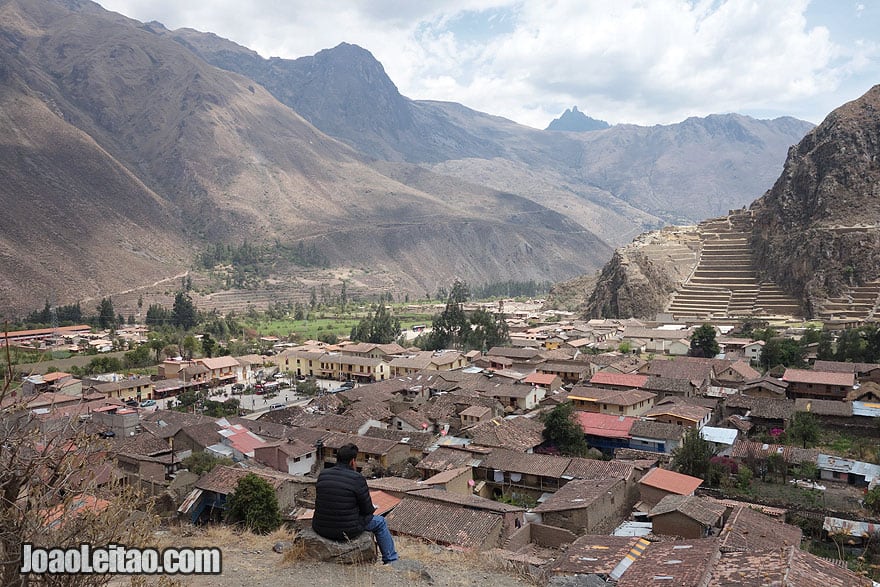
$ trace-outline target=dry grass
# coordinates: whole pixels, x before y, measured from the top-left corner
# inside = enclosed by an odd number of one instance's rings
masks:
[[[153,577],[117,578],[111,581],[111,587],[196,587],[203,585],[235,586],[250,585],[257,587],[280,584],[300,584],[315,587],[327,585],[405,587],[427,584],[419,572],[403,572],[384,565],[337,565],[307,560],[303,557],[303,547],[295,542],[296,531],[282,529],[265,536],[237,530],[223,525],[196,527],[185,525],[156,533],[152,542],[158,548],[179,547],[220,547],[223,552],[223,575],[219,577]],[[455,549],[399,536],[394,541],[401,558],[419,562],[432,577],[435,585],[447,587],[464,587],[478,583],[520,586],[535,583],[535,579],[505,559],[469,550]],[[279,556],[271,550],[277,542],[290,542],[294,545]]]

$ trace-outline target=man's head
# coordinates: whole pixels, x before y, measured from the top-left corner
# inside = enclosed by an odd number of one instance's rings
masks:
[[[348,443],[337,450],[337,463],[340,463],[348,465],[352,463],[352,461],[356,459],[358,452],[358,447],[352,443]]]

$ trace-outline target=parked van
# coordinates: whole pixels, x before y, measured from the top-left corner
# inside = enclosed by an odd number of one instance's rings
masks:
[[[270,405],[270,410],[278,410],[286,408],[286,405],[282,403],[278,403]]]

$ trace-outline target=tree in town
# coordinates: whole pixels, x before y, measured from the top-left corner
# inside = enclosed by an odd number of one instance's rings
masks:
[[[786,431],[787,437],[791,440],[802,444],[803,448],[807,448],[809,443],[811,445],[818,441],[820,433],[819,421],[815,415],[811,412],[795,412]]]
[[[339,299],[340,307],[340,311],[344,313],[346,310],[348,303],[347,280],[343,279],[342,282],[340,295]]]
[[[227,521],[235,524],[239,524],[257,534],[267,534],[280,526],[282,521],[277,497],[273,488],[268,482],[252,473],[248,473],[238,481],[234,491],[228,498]]]
[[[148,339],[146,344],[155,354],[155,362],[160,363],[160,354],[166,343],[165,339],[161,335],[154,331],[151,331],[148,335]]]
[[[558,449],[561,454],[568,456],[583,456],[587,454],[589,446],[585,438],[583,429],[575,418],[573,403],[565,402],[558,405],[543,416],[544,429],[542,433],[545,443]]]
[[[296,383],[296,389],[297,393],[303,395],[311,397],[316,395],[320,392],[320,388],[317,383],[314,377],[310,377],[303,381]]]
[[[222,402],[214,400],[204,400],[202,413],[207,416],[217,418],[231,416],[238,416],[239,413],[240,403],[239,399],[235,398],[229,398]]]
[[[788,479],[788,464],[782,454],[776,453],[771,453],[767,459],[767,471],[773,476],[781,480],[782,483],[786,483]]]
[[[193,334],[188,334],[183,338],[182,345],[185,355],[186,359],[192,359],[201,349],[201,344],[197,338]]]
[[[116,314],[112,303],[112,299],[108,297],[109,298],[102,298],[100,301],[97,309],[98,313],[98,324],[101,329],[109,329],[114,327],[116,323]]]
[[[767,340],[762,351],[760,360],[761,366],[765,369],[771,369],[778,366],[793,367],[802,367],[805,363],[806,349],[801,343],[789,338],[775,337]]]
[[[710,485],[717,484],[717,468],[711,462],[714,452],[710,443],[702,438],[698,429],[690,427],[685,434],[680,446],[673,451],[672,467],[680,473],[703,479]]]
[[[202,351],[207,358],[212,358],[217,348],[217,342],[212,338],[210,334],[206,333],[202,337],[201,343]]]
[[[147,344],[140,344],[135,348],[125,353],[124,358],[124,365],[126,369],[137,368],[144,368],[152,365],[151,350]]]
[[[197,475],[202,475],[209,472],[215,467],[219,465],[223,465],[230,466],[234,465],[234,460],[224,457],[215,457],[208,453],[204,452],[196,452],[181,461],[181,466],[187,469],[191,472]]]
[[[689,355],[695,357],[714,358],[720,351],[720,347],[716,339],[716,332],[714,327],[710,324],[706,323],[697,328],[693,333],[691,338]]]
[[[425,343],[427,350],[438,350],[448,348],[456,348],[463,347],[470,330],[470,322],[462,306],[469,298],[469,288],[465,282],[456,280],[448,294],[447,300],[444,310],[432,320],[432,331],[426,338]]]
[[[169,324],[171,321],[171,315],[169,310],[160,304],[151,304],[147,310],[145,318],[145,324],[151,328],[155,328]]]
[[[486,351],[496,346],[502,346],[508,344],[510,340],[507,324],[502,315],[496,315],[483,309],[479,309],[472,313],[469,320],[470,324],[469,332],[467,334],[465,348]]]
[[[351,339],[355,341],[379,344],[387,344],[395,341],[401,332],[400,321],[388,311],[384,303],[379,303],[353,328],[350,334]]]
[[[826,330],[821,333],[817,349],[817,360],[834,360],[833,339],[833,334],[829,331]]]
[[[172,323],[186,331],[191,330],[198,322],[198,317],[196,309],[192,299],[190,295],[183,291],[176,292],[174,303],[172,309]]]

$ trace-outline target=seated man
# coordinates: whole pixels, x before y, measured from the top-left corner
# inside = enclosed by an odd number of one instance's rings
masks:
[[[383,564],[389,564],[398,559],[393,540],[384,518],[373,514],[374,508],[365,478],[355,470],[355,463],[359,447],[350,443],[337,450],[337,462],[335,466],[324,469],[319,475],[316,486],[315,510],[312,525],[314,531],[322,537],[337,541],[354,539],[364,531],[372,532],[381,551]]]

